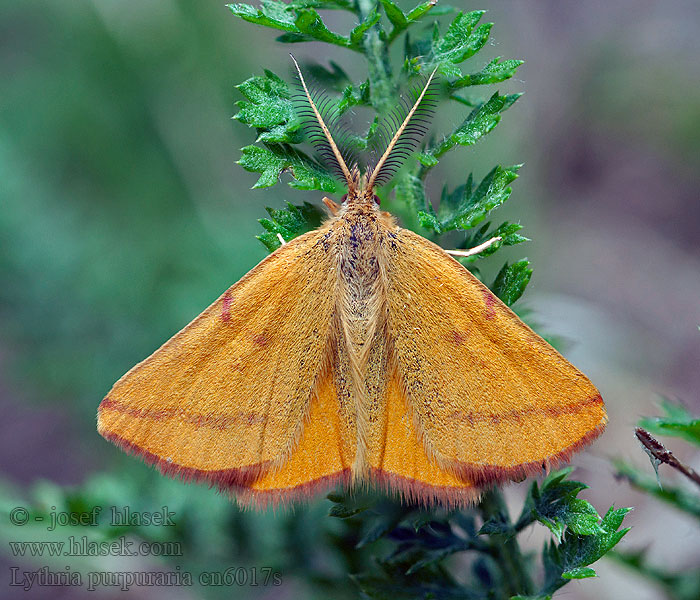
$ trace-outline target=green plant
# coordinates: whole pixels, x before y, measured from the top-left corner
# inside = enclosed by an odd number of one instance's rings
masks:
[[[519,224],[504,222],[496,226],[485,220],[509,197],[520,166],[496,166],[477,183],[471,174],[454,188],[444,187],[436,210],[427,195],[426,176],[449,151],[474,144],[493,130],[520,95],[494,93],[480,101],[464,94],[472,87],[502,82],[513,76],[522,61],[494,59],[479,70],[465,74],[463,64],[487,43],[492,23],[480,23],[484,11],[460,12],[430,0],[405,13],[393,0],[297,0],[287,3],[263,0],[260,10],[244,3],[228,5],[235,15],[258,25],[284,31],[277,41],[289,44],[312,41],[328,43],[356,53],[367,63],[367,79],[354,84],[339,64],[305,66],[306,70],[336,95],[328,100],[327,110],[341,117],[352,107],[363,106],[376,113],[365,131],[350,134],[350,143],[359,150],[370,147],[374,133],[398,95],[413,79],[437,70],[441,80],[441,101],[466,107],[467,114],[454,130],[427,141],[415,160],[402,168],[391,185],[379,191],[382,204],[401,217],[404,224],[435,240],[448,232],[459,232],[458,247],[473,247],[496,235],[502,240],[464,263],[476,271],[475,262],[501,249],[527,241]],[[428,510],[371,494],[329,495],[334,504],[329,513],[343,522],[336,544],[353,568],[351,577],[368,598],[548,598],[568,581],[596,575],[589,565],[611,550],[629,529],[620,529],[627,509],[610,509],[603,518],[578,494],[588,486],[566,478],[571,468],[551,474],[539,485],[533,482],[519,518],[511,520],[499,491],[490,490],[475,511]],[[306,150],[303,121],[295,109],[294,90],[283,78],[266,69],[263,75],[252,77],[238,86],[244,97],[235,118],[256,130],[256,143],[243,148],[239,165],[260,175],[255,188],[270,187],[288,173],[292,189],[340,192],[334,176]],[[318,224],[322,213],[310,203],[278,210],[267,208],[270,218],[260,220],[265,232],[258,238],[270,250]],[[522,295],[532,273],[526,258],[502,267],[490,288],[510,306]],[[548,527],[554,538],[542,549],[542,578],[533,577],[533,558],[521,551],[517,536],[535,521]],[[350,11],[359,23],[346,36],[329,30],[316,9]],[[392,67],[389,47],[404,35],[404,57],[398,70]],[[471,578],[452,558],[456,556],[471,556]],[[447,26],[429,22],[430,17],[450,16]],[[356,560],[369,554],[374,560]]]
[[[8,48],[13,59],[5,62],[1,142],[0,235],[3,401],[8,403],[7,472],[0,483],[0,535],[6,566],[72,572],[179,571],[192,573],[192,596],[211,598],[268,598],[276,595],[270,586],[196,586],[201,572],[271,568],[281,574],[286,597],[356,599],[359,589],[347,581],[350,573],[363,586],[387,584],[386,568],[401,575],[400,582],[428,580],[434,592],[469,597],[509,593],[492,583],[518,569],[528,571],[535,566],[517,544],[525,521],[509,520],[495,491],[478,509],[463,512],[427,511],[380,496],[367,496],[365,509],[345,519],[344,506],[362,499],[322,500],[287,511],[261,513],[239,510],[228,498],[204,487],[170,480],[104,442],[94,430],[94,411],[110,384],[188,321],[259,257],[241,235],[231,235],[231,211],[224,209],[233,199],[229,179],[207,169],[229,148],[209,132],[222,129],[221,115],[215,111],[203,122],[202,98],[225,102],[234,69],[240,67],[241,39],[233,39],[217,3],[180,3],[163,18],[161,3],[143,3],[144,11],[90,10],[82,3],[27,2],[3,4],[0,13],[14,34]],[[426,1],[405,12],[393,1],[362,1],[357,6],[368,18],[356,19],[356,0],[329,2],[266,2],[261,9],[238,6],[241,15],[269,19],[289,42],[323,38],[367,67],[368,78],[353,82],[338,65],[304,67],[320,84],[338,93],[338,108],[384,111],[425,65],[419,57],[438,49],[444,104],[465,113],[458,126],[426,145],[419,162],[406,165],[391,189],[380,190],[382,202],[408,226],[420,228],[421,210],[427,227],[419,231],[452,246],[472,247],[496,231],[518,243],[519,223],[486,225],[492,210],[506,199],[518,168],[506,167],[449,182],[435,216],[427,203],[426,174],[440,172],[442,159],[465,145],[472,147],[498,123],[517,97],[482,91],[514,75],[520,60],[458,60],[486,45],[490,26],[471,13],[458,17],[456,10]],[[285,117],[287,80],[261,74],[262,92],[251,85],[247,117],[262,137],[259,148],[280,150],[285,161],[303,149],[300,126],[293,137]],[[127,540],[183,544],[183,553],[148,557],[33,555],[30,545],[20,557],[7,542],[68,542],[70,536],[98,543]],[[322,218],[312,193],[295,191],[299,208],[272,212],[265,229],[273,248],[277,245],[276,226],[287,240]],[[333,7],[366,25],[348,37],[364,49],[356,51],[323,32],[313,12]],[[110,507],[141,513],[166,508],[174,513],[174,527],[110,526]],[[582,539],[572,528],[565,487],[557,484],[549,505],[566,507],[558,521],[547,511],[549,525],[565,532],[561,540]],[[516,270],[505,268],[499,293],[513,303],[530,277],[525,259]],[[103,508],[97,526],[65,526],[47,532],[52,513],[79,514]],[[440,538],[470,540],[490,551],[449,548],[437,557]],[[409,532],[408,550],[416,554],[403,572],[392,556]],[[302,181],[337,186],[322,168],[297,173]],[[413,57],[387,72],[386,44]],[[33,520],[22,526],[10,524],[9,511],[26,506]],[[283,92],[277,105],[264,101],[258,114],[256,94],[265,99],[277,80]],[[489,521],[493,533],[465,534],[460,523],[472,521],[479,530]],[[550,580],[562,584],[556,575],[576,566],[555,562]],[[434,560],[407,576],[403,574],[423,557]],[[546,578],[532,578],[532,594],[545,589]],[[264,125],[276,111],[282,112],[277,128]],[[267,163],[269,182],[276,182],[280,172]],[[431,24],[447,19],[433,41]],[[184,121],[197,124],[189,133],[175,124]],[[549,547],[564,551],[558,536]],[[383,525],[395,513],[397,527]],[[593,523],[593,512],[577,510]],[[493,245],[482,256],[500,251]]]
[[[676,510],[691,516],[700,528],[700,475],[680,460],[651,434],[679,437],[696,448],[700,448],[700,418],[693,415],[682,405],[663,399],[660,406],[665,416],[641,419],[635,433],[655,472],[654,477],[623,461],[616,461],[617,473],[634,487]],[[613,558],[660,587],[668,597],[674,600],[694,600],[700,596],[700,568],[671,571],[656,565],[647,558],[646,551],[635,552],[616,551],[610,554]],[[663,485],[658,471],[661,465],[667,465],[683,476],[679,482],[670,483],[664,478]]]
[[[587,485],[567,479],[572,467],[551,474],[540,484],[532,483],[518,519],[511,520],[500,492],[492,490],[487,493],[475,511],[432,510],[369,497],[352,498],[333,494],[329,496],[335,503],[330,514],[341,519],[356,520],[360,523],[360,536],[355,545],[358,551],[383,540],[387,548],[371,571],[352,575],[355,581],[366,595],[372,598],[547,598],[570,580],[595,576],[595,571],[588,566],[605,554],[627,533],[628,529],[620,529],[624,516],[630,509],[610,509],[602,519],[591,504],[577,496]],[[553,538],[542,550],[543,576],[534,578],[534,557],[521,551],[517,536],[536,521],[551,530]],[[448,559],[459,555],[470,560],[459,563]]]
[[[451,231],[463,232],[456,247],[473,247],[497,235],[502,239],[475,257],[463,259],[468,265],[497,251],[529,240],[520,234],[521,224],[504,222],[494,227],[486,218],[509,198],[520,166],[496,166],[478,183],[471,174],[452,190],[445,186],[436,212],[424,189],[426,177],[444,155],[459,146],[471,146],[495,128],[505,112],[521,95],[493,93],[486,101],[463,95],[468,88],[501,82],[511,78],[522,61],[494,59],[477,72],[465,74],[461,65],[487,44],[492,23],[479,23],[485,11],[459,12],[430,0],[405,14],[393,0],[351,2],[306,0],[287,3],[265,0],[259,10],[247,4],[228,5],[232,12],[245,20],[286,32],[277,39],[284,43],[318,41],[337,45],[361,55],[367,62],[368,79],[354,85],[340,65],[332,62],[330,70],[316,64],[308,69],[320,82],[338,93],[331,111],[341,117],[350,107],[363,106],[373,109],[377,115],[366,131],[355,135],[353,141],[359,149],[367,149],[379,124],[400,93],[411,81],[438,68],[443,102],[469,106],[469,111],[458,126],[425,146],[414,163],[401,170],[390,186],[378,191],[383,204],[401,217],[404,224],[434,238]],[[290,187],[302,190],[339,191],[338,183],[324,166],[304,151],[303,119],[295,112],[293,87],[267,69],[263,75],[253,77],[237,86],[246,99],[238,102],[237,120],[257,130],[256,144],[243,147],[239,164],[247,170],[261,174],[254,188],[276,185],[283,173],[291,174]],[[271,218],[260,221],[267,232],[258,237],[271,251],[280,245],[277,233],[287,240],[317,225],[321,214],[306,204],[280,211],[268,208]],[[492,287],[510,305],[522,295],[532,273],[526,258],[511,265],[504,265]],[[324,24],[316,8],[351,11],[360,23],[346,36],[331,32]],[[404,34],[404,59],[400,69],[393,70],[389,58],[389,48]],[[450,14],[451,21],[441,34],[438,24],[426,28],[426,17]],[[383,25],[380,8],[389,27]]]

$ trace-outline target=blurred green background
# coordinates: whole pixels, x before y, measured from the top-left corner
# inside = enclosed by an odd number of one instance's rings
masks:
[[[168,480],[104,442],[95,431],[95,408],[115,380],[195,316],[267,253],[255,238],[265,206],[320,200],[321,194],[295,191],[283,185],[263,191],[250,189],[257,177],[236,165],[240,147],[253,142],[252,131],[231,119],[239,96],[234,85],[267,67],[289,78],[288,47],[274,43],[274,34],[233,18],[222,2],[161,0],[75,0],[70,2],[28,1],[0,3],[0,403],[4,417],[0,422],[3,508],[34,500],[63,503],[66,486],[81,486],[90,501],[154,510],[165,504],[178,514],[177,538],[185,541],[185,557],[166,561],[148,556],[149,564],[179,564],[211,568],[272,566],[282,573],[280,588],[134,588],[128,597],[310,597],[309,580],[320,586],[354,569],[350,552],[316,553],[337,534],[325,499],[293,513],[242,513],[213,491]],[[669,512],[614,480],[608,457],[619,455],[643,466],[646,460],[633,441],[632,426],[640,416],[654,413],[658,393],[668,394],[700,412],[700,66],[700,4],[690,0],[561,3],[554,0],[484,1],[477,3],[451,2],[462,9],[487,8],[495,40],[473,68],[495,55],[526,60],[514,80],[499,88],[527,92],[489,138],[447,160],[431,183],[438,194],[442,177],[456,185],[472,169],[481,177],[491,165],[525,162],[507,211],[533,240],[525,250],[536,271],[522,303],[533,309],[544,330],[570,340],[566,353],[599,386],[608,405],[611,423],[604,438],[574,461],[595,505],[636,506],[625,548],[647,547],[655,561],[681,569],[700,561],[700,540],[684,517]],[[566,587],[568,598],[660,598],[659,592],[612,564],[600,564],[600,578]],[[50,539],[40,530],[18,529],[2,524],[2,539]],[[5,588],[18,597],[57,597],[59,590]],[[334,59],[354,74],[350,56],[324,50],[324,60]],[[26,563],[8,554],[3,540],[2,572]],[[304,61],[316,60],[313,43],[293,48]],[[144,568],[141,562],[114,561],[123,569]],[[522,490],[514,485],[507,492],[516,505]],[[698,468],[700,456],[680,456]],[[67,589],[64,597],[80,597],[81,589]],[[116,568],[103,557],[102,568]],[[120,595],[108,587],[98,593]]]

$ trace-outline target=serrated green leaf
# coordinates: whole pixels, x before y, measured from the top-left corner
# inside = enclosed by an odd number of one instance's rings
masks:
[[[259,11],[250,5],[241,3],[227,5],[233,14],[247,21],[260,25],[277,29],[288,32],[297,32],[299,31],[295,23],[295,15],[284,3],[268,0],[261,1],[261,8]]]
[[[619,529],[625,516],[631,509],[615,509],[611,507],[601,521],[602,532],[589,535],[577,535],[571,529],[567,529],[560,544],[552,542],[546,546],[543,552],[543,560],[546,580],[544,590],[549,593],[553,592],[579,573],[586,576],[587,571],[582,569],[595,562],[613,548],[630,529]],[[571,577],[564,576],[571,573]]]
[[[459,249],[469,249],[474,248],[479,245],[496,237],[501,237],[501,240],[493,242],[484,250],[477,254],[467,257],[457,257],[458,261],[465,265],[471,265],[481,258],[492,255],[504,246],[517,244],[516,238],[521,238],[521,242],[528,239],[515,233],[510,234],[504,233],[511,230],[516,231],[522,228],[522,226],[515,224],[504,223],[495,230],[490,229],[491,224],[488,221],[471,235],[467,235],[463,243],[456,247]]]
[[[337,111],[339,115],[341,115],[353,106],[364,105],[368,105],[370,101],[370,90],[369,81],[365,81],[358,86],[348,85],[342,91],[342,95],[337,104]]]
[[[427,167],[432,167],[437,165],[439,161],[433,155],[426,153],[420,153],[417,157],[418,161],[423,165]]]
[[[360,49],[365,34],[368,30],[379,22],[380,16],[376,9],[373,9],[362,22],[351,31],[350,36],[350,43],[353,48]]]
[[[412,24],[423,16],[429,11],[435,13],[441,11],[435,10],[436,4],[436,0],[429,0],[418,5],[406,14],[402,10],[393,0],[380,0],[386,15],[392,25],[392,29],[387,39],[387,43],[389,44]]]
[[[313,8],[320,9],[344,9],[355,13],[355,8],[353,0],[289,0],[287,6],[293,9]]]
[[[505,222],[492,232],[486,235],[487,238],[497,236],[502,238],[502,245],[510,246],[529,241],[529,238],[523,236],[517,233],[519,231],[524,227],[517,223],[512,223]]]
[[[604,531],[599,523],[600,517],[594,507],[588,501],[578,498],[574,498],[569,501],[567,507],[566,523],[577,535],[593,535]]]
[[[307,190],[321,190],[333,193],[337,188],[337,184],[333,177],[319,165],[303,154],[295,151],[286,145],[282,146],[262,147],[250,145],[241,149],[242,155],[238,162],[244,168],[248,171],[262,173],[253,188],[269,187],[277,183],[281,174],[285,172],[290,172],[293,178],[288,184],[293,188]]]
[[[527,259],[523,259],[509,266],[507,262],[497,276],[491,288],[494,292],[506,305],[510,306],[520,298],[530,280],[532,274],[532,270]]]
[[[455,8],[451,6],[442,4],[438,5],[436,0],[429,0],[421,3],[407,13],[406,17],[408,21],[412,22],[416,21],[430,11],[432,16],[438,16],[454,12]]]
[[[237,86],[248,101],[238,101],[237,106],[241,109],[233,118],[259,130],[258,141],[270,143],[295,143],[301,140],[299,133],[302,124],[295,111],[291,99],[291,95],[288,85],[280,78],[269,70],[265,70],[265,75],[252,77]]]
[[[630,508],[616,509],[611,507],[601,522],[602,532],[597,534],[578,537],[578,544],[575,545],[576,552],[574,556],[577,561],[580,561],[579,566],[585,566],[591,564],[596,561],[615,546],[630,529],[630,528],[619,530],[625,515],[632,510]]]
[[[487,520],[478,531],[478,535],[494,535],[492,534],[511,536],[515,534],[515,531],[511,522],[503,515],[499,514]]]
[[[278,234],[287,242],[305,232],[312,230],[320,225],[324,214],[319,208],[307,202],[300,206],[296,206],[287,201],[287,207],[283,209],[266,208],[271,219],[259,219],[260,223],[267,232],[256,236],[267,248],[271,252],[280,247],[281,243]]]
[[[562,578],[567,579],[581,579],[585,578],[596,577],[596,571],[589,567],[578,567],[562,573]]]
[[[565,524],[560,520],[553,520],[543,516],[538,517],[539,522],[546,526],[557,540],[561,540],[565,529]]]
[[[521,94],[500,95],[497,91],[487,102],[474,109],[461,125],[455,130],[451,137],[453,142],[465,146],[472,145],[477,142],[480,138],[489,133],[501,120],[501,113],[506,110],[519,98]]]
[[[302,9],[297,11],[297,16],[295,20],[295,24],[299,32],[308,38],[344,47],[352,47],[350,39],[330,31],[325,25],[318,12],[311,8],[307,9]],[[304,41],[300,39],[298,41]]]
[[[617,531],[622,524],[625,516],[634,509],[628,508],[615,509],[611,507],[604,517],[601,523],[603,530],[607,533],[611,533]]]
[[[450,84],[450,88],[454,90],[469,86],[499,83],[512,77],[517,69],[525,61],[511,59],[500,62],[502,57],[497,57],[487,64],[481,71],[461,77]]]
[[[538,520],[552,529],[548,524],[558,522],[553,532],[557,538],[562,537],[556,532],[562,532],[565,525],[561,520],[560,515],[566,511],[566,502],[577,495],[580,491],[586,488],[585,484],[565,478],[574,470],[571,466],[549,474],[540,485],[533,481],[528,493],[523,510],[516,524],[516,528],[521,529],[526,526],[534,520]]]
[[[517,178],[521,164],[508,167],[496,166],[480,183],[474,190],[471,175],[465,184],[456,188],[452,194],[443,189],[438,215],[429,211],[424,213],[423,217],[426,227],[440,233],[456,229],[468,229],[474,227],[483,221],[490,212],[502,204],[509,198],[512,190],[508,185]],[[517,242],[516,238],[512,238],[513,243]],[[509,233],[514,235],[515,231]]]
[[[440,223],[435,214],[431,212],[423,211],[418,211],[417,216],[420,226],[428,230],[432,230],[439,234],[443,233],[440,227]]]
[[[508,185],[517,178],[520,165],[515,165],[510,167],[497,166],[486,176],[475,190],[464,201],[456,210],[456,213],[448,224],[448,228],[460,228],[465,229],[473,227],[484,220],[487,214],[507,200],[513,190]]]
[[[479,229],[476,234],[467,238],[460,248],[472,248],[493,238],[500,237],[501,241],[496,241],[487,248],[478,254],[473,256],[460,259],[460,262],[470,263],[476,261],[480,257],[486,257],[492,255],[504,246],[511,246],[528,241],[529,239],[517,233],[522,228],[521,224],[504,222],[494,230],[490,230],[490,222]]]
[[[380,0],[380,1],[387,17],[395,29],[403,30],[408,26],[409,20],[403,12],[393,0]]]
[[[459,13],[451,23],[443,36],[438,38],[433,44],[433,55],[435,64],[440,64],[440,71],[447,76],[461,75],[459,69],[453,66],[472,56],[482,48],[488,39],[492,23],[487,23],[476,26],[485,11],[478,10],[467,13]]]

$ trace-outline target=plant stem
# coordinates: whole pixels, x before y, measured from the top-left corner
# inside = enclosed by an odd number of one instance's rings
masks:
[[[380,37],[379,26],[376,25],[367,31],[363,43],[368,63],[368,71],[370,86],[370,93],[371,103],[376,110],[381,113],[387,112],[392,106],[394,94],[394,87],[392,83],[392,75],[389,63],[387,46]],[[360,20],[364,20],[376,6],[376,0],[357,0],[357,4],[360,11]]]
[[[680,461],[647,431],[639,427],[635,428],[635,435],[643,446],[645,450],[654,460],[667,464],[680,472],[696,484],[700,486],[700,474]]]
[[[527,595],[531,593],[533,587],[532,582],[526,570],[526,564],[515,535],[501,534],[489,534],[490,553],[502,574],[503,589],[506,593],[505,599],[515,595]],[[508,513],[501,493],[494,488],[484,496],[479,508],[485,523],[491,517],[508,520]]]

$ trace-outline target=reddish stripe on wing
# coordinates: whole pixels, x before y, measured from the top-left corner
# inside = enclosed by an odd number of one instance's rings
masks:
[[[222,307],[221,320],[225,322],[229,321],[231,317],[230,310],[233,300],[231,293],[227,291],[224,295],[222,301]]]

